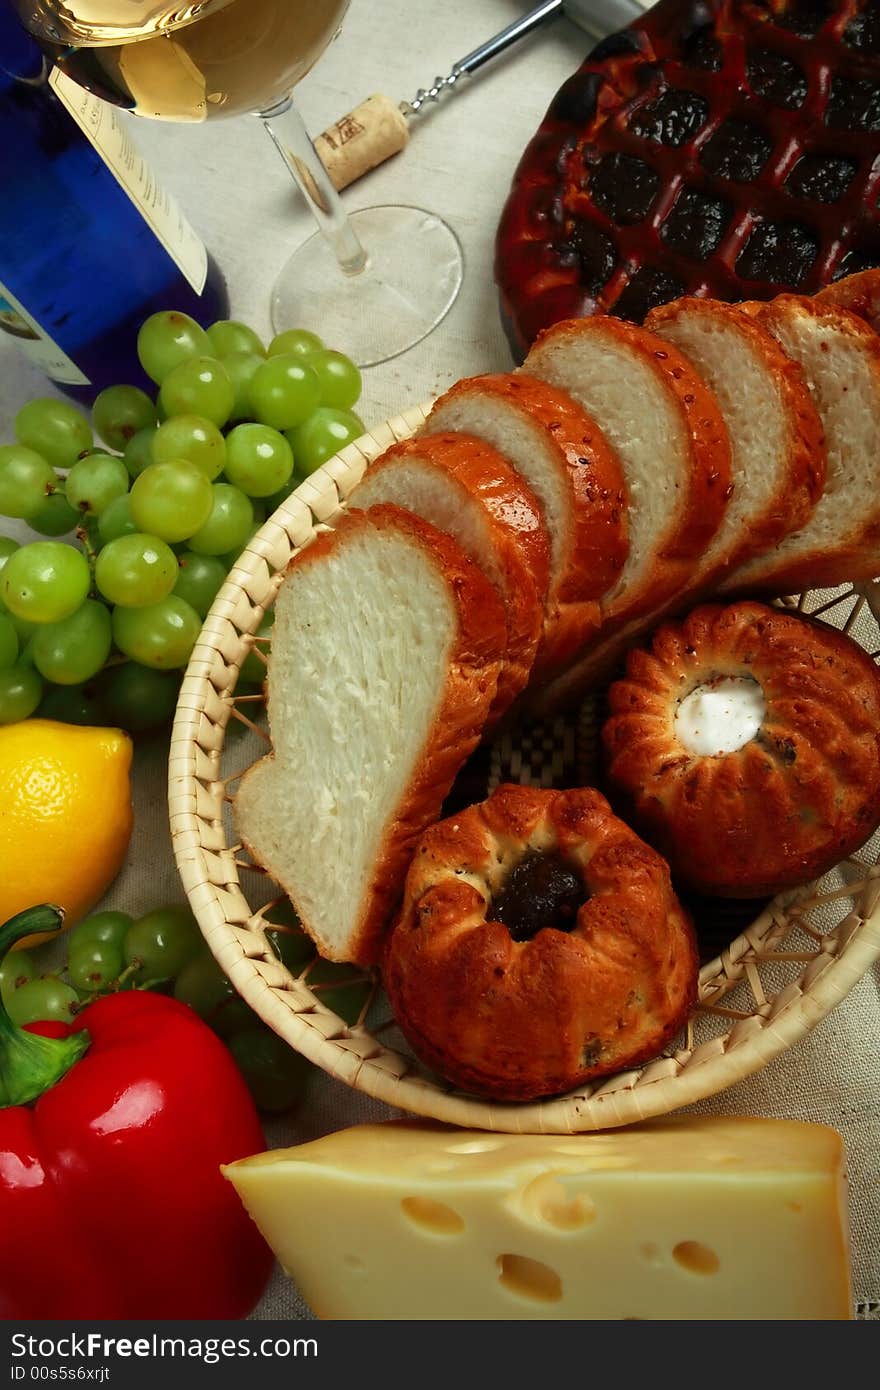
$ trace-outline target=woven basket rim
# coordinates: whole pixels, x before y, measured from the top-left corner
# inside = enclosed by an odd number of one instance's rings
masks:
[[[253,643],[247,640],[273,596],[290,554],[332,523],[363,468],[395,440],[410,437],[424,421],[432,402],[378,425],[329,460],[288,498],[250,541],[219,592],[203,626],[182,683],[172,733],[169,757],[169,812],[174,853],[185,891],[208,945],[237,990],[260,1017],[298,1051],[330,1075],[388,1105],[425,1117],[470,1128],[563,1134],[620,1126],[669,1112],[710,1096],[755,1072],[801,1037],[841,1001],[880,954],[880,865],[863,865],[862,905],[826,936],[797,981],[786,987],[781,1007],[766,1002],[734,1022],[725,1036],[657,1059],[634,1071],[607,1078],[581,1092],[532,1103],[501,1104],[466,1095],[409,1068],[407,1059],[361,1027],[348,1027],[281,965],[262,936],[260,913],[252,911],[241,888],[234,846],[227,845],[222,816],[224,787],[220,765],[238,668]],[[747,975],[755,992],[755,944],[775,940],[779,899],[701,970],[701,991],[723,976],[726,988]]]

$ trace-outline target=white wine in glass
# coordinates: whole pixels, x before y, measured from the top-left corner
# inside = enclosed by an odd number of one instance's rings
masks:
[[[348,218],[307,134],[290,95],[339,30],[350,0],[203,0],[175,6],[167,0],[13,0],[23,22],[66,75],[100,97],[148,118],[194,123],[251,112],[258,113],[313,212],[320,230],[293,254],[273,290],[272,319],[275,330],[316,324],[327,339],[339,343],[361,367],[398,355],[425,337],[444,317],[462,284],[462,257],[456,236],[440,218],[414,207],[396,206],[363,209]]]

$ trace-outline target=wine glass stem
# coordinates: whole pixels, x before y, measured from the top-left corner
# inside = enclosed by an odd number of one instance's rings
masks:
[[[316,151],[301,117],[292,99],[288,97],[276,106],[260,113],[260,117],[269,135],[311,209],[320,230],[328,240],[343,272],[348,275],[357,275],[367,265],[367,254],[355,233],[345,212],[341,200]]]

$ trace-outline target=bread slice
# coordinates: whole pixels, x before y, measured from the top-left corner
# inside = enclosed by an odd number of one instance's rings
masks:
[[[808,587],[831,586],[880,573],[880,338],[865,322],[843,308],[794,295],[782,295],[765,305],[757,320],[776,337],[789,357],[801,366],[824,427],[828,468],[825,489],[809,521],[798,531],[785,537],[772,551],[748,562],[721,586],[722,592],[792,593]]]
[[[623,469],[629,505],[629,556],[614,587],[603,601],[604,632],[660,605],[687,582],[697,561],[713,538],[723,518],[730,490],[730,445],[719,407],[688,361],[676,349],[642,328],[608,316],[559,322],[539,336],[524,364],[524,371],[567,391],[595,420],[616,451]]]
[[[875,330],[880,331],[880,269],[869,269],[846,277],[826,287],[815,296],[815,301],[823,305],[831,305],[848,310],[864,320]]]
[[[449,536],[398,508],[386,506],[347,515],[335,530],[321,535],[295,559],[279,589],[268,673],[268,714],[274,752],[244,774],[233,804],[241,842],[288,893],[305,928],[328,959],[369,964],[377,959],[383,931],[399,897],[415,841],[436,818],[457,771],[478,742],[495,693],[506,641],[503,606],[492,586]]]
[[[648,316],[645,326],[674,345],[687,357],[717,400],[728,430],[732,453],[733,493],[722,521],[687,587],[688,591],[707,589],[733,568],[775,546],[784,535],[805,525],[821,496],[827,472],[823,428],[802,373],[771,334],[756,321],[727,303],[691,297],[663,305]]]
[[[616,582],[628,555],[628,541],[625,485],[619,459],[595,422],[568,394],[526,374],[491,374],[459,381],[434,406],[423,429],[428,433],[451,430],[476,436],[500,452],[529,485],[541,505],[550,547],[550,572],[543,633],[533,670],[534,679],[560,668],[598,631],[602,620],[599,601]]]
[[[417,437],[392,446],[374,462],[349,498],[349,507],[364,509],[385,501],[403,507],[451,535],[493,584],[504,603],[507,620],[507,651],[492,712],[493,720],[502,714],[528,682],[543,629],[549,573],[549,545],[539,502],[526,483],[493,448],[470,436],[447,433]]]
[[[571,393],[597,420],[621,460],[628,494],[629,556],[617,583],[602,602],[604,624],[597,640],[588,644],[563,672],[529,695],[534,712],[547,716],[576,703],[613,670],[621,654],[659,612],[664,611],[693,580],[703,554],[721,525],[731,493],[731,452],[727,430],[718,405],[687,359],[672,345],[643,328],[607,317],[558,323],[539,337],[523,368]]]

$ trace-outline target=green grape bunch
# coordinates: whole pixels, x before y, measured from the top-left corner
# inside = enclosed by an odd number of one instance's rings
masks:
[[[75,925],[67,936],[67,961],[43,974],[38,963],[51,947],[11,951],[0,964],[0,996],[12,1021],[20,1027],[44,1021],[71,1022],[93,999],[122,990],[145,989],[166,992],[194,1011],[227,1044],[259,1108],[269,1113],[287,1111],[301,1100],[311,1065],[271,1031],[239,996],[209,950],[188,906],[173,904],[156,908],[137,919],[122,910],[100,910]],[[374,983],[359,967],[318,961],[314,947],[286,903],[266,912],[266,939],[279,960],[296,976],[308,971],[308,982],[323,1003],[351,1026],[366,1013],[373,995]]]
[[[364,430],[353,408],[361,393],[361,375],[352,361],[305,328],[290,328],[266,346],[247,324],[224,319],[205,329],[184,313],[164,310],[147,318],[138,334],[138,354],[145,372],[157,387],[156,399],[133,385],[113,385],[97,395],[90,420],[68,402],[42,397],[24,404],[14,420],[15,441],[0,445],[0,516],[23,522],[41,538],[25,544],[0,534],[0,725],[37,715],[73,723],[118,724],[135,734],[161,728],[173,715],[179,683],[206,615],[228,572],[263,520],[314,470]]]

